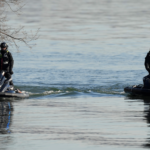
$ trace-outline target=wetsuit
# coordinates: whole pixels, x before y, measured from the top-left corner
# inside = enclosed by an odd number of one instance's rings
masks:
[[[6,71],[5,72],[5,77],[8,79],[10,79],[12,74],[13,74],[12,68],[13,68],[14,61],[11,53],[7,50],[3,50],[3,52],[1,49],[0,54],[0,70]],[[13,85],[12,79],[10,82],[10,85]]]

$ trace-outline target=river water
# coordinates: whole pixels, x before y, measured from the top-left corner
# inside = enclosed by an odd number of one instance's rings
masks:
[[[9,50],[11,51],[15,61],[13,78],[15,86],[30,94],[30,98],[22,100],[14,99],[2,99],[0,102],[0,149],[5,150],[24,150],[35,149],[39,150],[60,149],[70,150],[81,149],[96,150],[101,149],[108,150],[117,149],[119,150],[150,149],[150,97],[136,97],[125,94],[123,89],[127,86],[142,83],[142,78],[147,75],[144,65],[145,56],[150,47],[150,35],[149,31],[150,27],[150,22],[149,18],[150,10],[149,0],[144,0],[140,1],[134,0],[102,0],[98,1],[94,0],[39,0],[25,1],[26,4],[22,10],[20,17],[12,12],[8,12],[9,21],[8,22],[13,28],[23,25],[28,32],[35,31],[40,27],[39,38],[36,42],[37,45],[30,50],[24,45],[20,43],[20,52],[18,53],[14,47],[9,46]]]

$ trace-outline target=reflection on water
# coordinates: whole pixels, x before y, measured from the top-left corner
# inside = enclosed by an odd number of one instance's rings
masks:
[[[12,124],[13,134],[10,135],[16,138],[13,140],[18,142],[11,146],[15,147],[17,143],[21,143],[25,148],[29,147],[25,144],[33,145],[33,150],[36,146],[41,147],[43,146],[47,148],[52,144],[50,143],[56,142],[62,145],[65,143],[72,143],[71,148],[81,144],[82,145],[93,148],[96,146],[106,146],[110,147],[112,146],[121,148],[122,147],[129,147],[134,148],[138,146],[139,148],[144,143],[146,138],[145,129],[145,122],[143,122],[143,108],[138,106],[133,105],[129,107],[127,102],[121,96],[120,98],[116,97],[72,97],[50,98],[49,99],[47,95],[45,98],[33,99],[25,100],[18,103],[13,103],[15,109],[13,119],[13,126]],[[59,149],[61,148],[56,148],[58,144],[54,145],[54,149]],[[67,146],[63,148],[68,150]],[[25,143],[21,141],[26,141]]]
[[[143,116],[143,120],[146,120],[147,126],[148,127],[150,127],[150,97],[146,96],[139,96],[133,95],[129,95],[126,97],[126,101],[127,100],[131,102],[136,103],[143,102],[144,104]],[[146,148],[150,148],[150,132],[148,129],[147,136],[147,137],[145,141],[145,144],[141,144]],[[136,107],[136,104],[135,105]]]
[[[140,98],[144,101],[144,107],[145,105],[144,110],[144,118],[145,118],[147,122],[147,126],[150,127],[150,98],[148,97],[142,97],[144,98]],[[148,134],[148,138],[146,140],[146,144],[144,144],[144,147],[149,148],[150,148],[150,132],[146,133]]]
[[[12,118],[12,113],[13,109],[12,104],[10,101],[0,101],[0,133],[3,134],[11,133],[10,127]]]

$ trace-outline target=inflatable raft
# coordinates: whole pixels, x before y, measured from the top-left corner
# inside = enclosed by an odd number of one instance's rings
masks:
[[[136,85],[132,86],[124,88],[125,93],[127,93],[135,95],[139,95],[150,96],[150,89],[144,88],[144,86],[142,85]]]

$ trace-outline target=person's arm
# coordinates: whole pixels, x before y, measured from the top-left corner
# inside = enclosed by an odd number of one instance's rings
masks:
[[[9,73],[12,74],[13,74],[12,67],[13,69],[14,61],[11,53],[9,51],[9,63],[10,61],[9,68]]]

